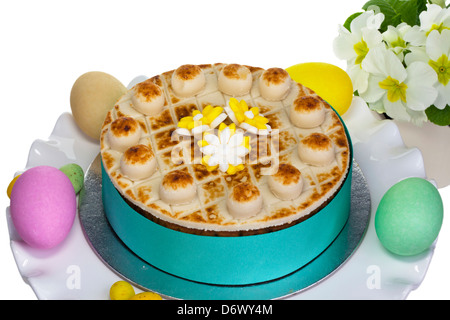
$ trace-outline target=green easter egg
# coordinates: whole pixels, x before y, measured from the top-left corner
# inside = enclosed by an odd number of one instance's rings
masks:
[[[83,170],[79,165],[72,163],[73,164],[68,164],[61,167],[59,170],[63,172],[70,180],[71,181],[76,193],[80,193],[78,192],[83,188],[84,184],[84,174]]]
[[[408,178],[399,182],[393,186],[385,193],[378,206],[375,218],[375,227],[378,238],[385,248],[393,253],[404,256],[412,256],[423,252],[430,247],[437,237],[441,228],[443,220],[443,203],[439,193],[435,186],[426,180],[419,178]]]

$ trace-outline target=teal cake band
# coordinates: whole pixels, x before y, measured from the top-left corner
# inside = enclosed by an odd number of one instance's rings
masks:
[[[173,230],[160,225],[146,218],[131,208],[115,188],[102,166],[102,194],[105,213],[113,229],[126,246],[138,256],[155,267],[173,275],[194,281],[219,285],[248,285],[273,280],[284,276],[297,270],[311,261],[327,248],[339,234],[347,221],[350,209],[351,178],[352,168],[351,168],[341,188],[327,206],[308,219],[291,227],[265,234],[233,237],[220,237],[196,235]]]

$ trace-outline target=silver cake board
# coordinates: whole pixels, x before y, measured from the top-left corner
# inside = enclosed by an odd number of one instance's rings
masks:
[[[367,183],[361,170],[357,163],[353,160],[353,172],[351,190],[351,206],[348,220],[341,232],[328,248],[312,261],[298,270],[281,278],[267,282],[242,286],[234,286],[214,285],[196,282],[181,278],[167,273],[154,267],[134,254],[117,236],[107,220],[103,207],[102,198],[101,161],[99,154],[86,172],[85,187],[79,197],[79,216],[82,228],[88,242],[93,250],[104,263],[122,278],[143,290],[155,292],[166,298],[196,300],[247,300],[251,299],[264,300],[281,298],[300,293],[315,285],[319,285],[335,272],[348,260],[358,247],[364,236],[370,219],[371,205],[370,194]]]

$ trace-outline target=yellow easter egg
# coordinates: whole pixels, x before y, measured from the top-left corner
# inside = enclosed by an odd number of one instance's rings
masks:
[[[7,190],[7,194],[10,199],[11,197],[11,195],[13,187],[17,179],[19,178],[20,174],[15,177],[14,178],[10,183],[8,186]]]
[[[162,297],[156,293],[152,292],[142,292],[133,296],[130,300],[162,300]]]
[[[110,291],[110,299],[113,300],[128,300],[134,296],[135,294],[134,288],[128,282],[124,281],[117,281],[111,286]]]
[[[310,62],[308,63],[301,63],[287,68],[286,70],[293,80],[311,89],[330,104],[341,116],[347,111],[351,104],[353,97],[353,88],[351,79],[346,71],[332,64],[319,62]]]
[[[70,96],[70,103],[73,117],[79,128],[87,135],[95,140],[99,140],[102,126],[108,111],[111,110],[117,101],[127,90],[125,86],[114,77],[104,72],[92,71],[81,75],[75,82],[72,88]]]

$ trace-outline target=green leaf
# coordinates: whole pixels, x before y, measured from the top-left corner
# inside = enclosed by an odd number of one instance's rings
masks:
[[[401,23],[404,22],[412,26],[416,24],[418,20],[418,16],[420,12],[426,9],[426,0],[369,0],[363,7],[364,11],[370,8],[368,7],[375,6],[379,8],[380,12],[384,14],[385,18],[381,26],[380,31],[383,32],[387,30],[387,26],[391,25],[395,27]]]
[[[350,28],[351,22],[357,17],[363,13],[361,12],[360,12],[352,14],[350,17],[348,17],[343,26],[349,31],[351,31]]]
[[[420,21],[419,17],[420,13],[427,10],[427,0],[417,0],[417,8],[416,23],[414,24],[419,25],[420,25]]]
[[[417,20],[418,4],[418,0],[400,0],[396,1],[393,1],[398,12],[400,12],[402,22],[406,22],[407,24],[411,26],[415,25]]]
[[[430,122],[434,123],[434,124],[442,126],[446,126],[450,125],[450,105],[446,105],[446,107],[442,110],[439,109],[433,105],[426,109],[425,112]]]
[[[400,13],[396,11],[394,7],[386,0],[369,0],[363,7],[364,10],[368,10],[370,6],[375,6],[379,8],[380,12],[384,14],[385,18],[380,28],[380,31],[383,32],[387,30],[387,26],[389,25],[396,26],[401,23],[401,17]]]

